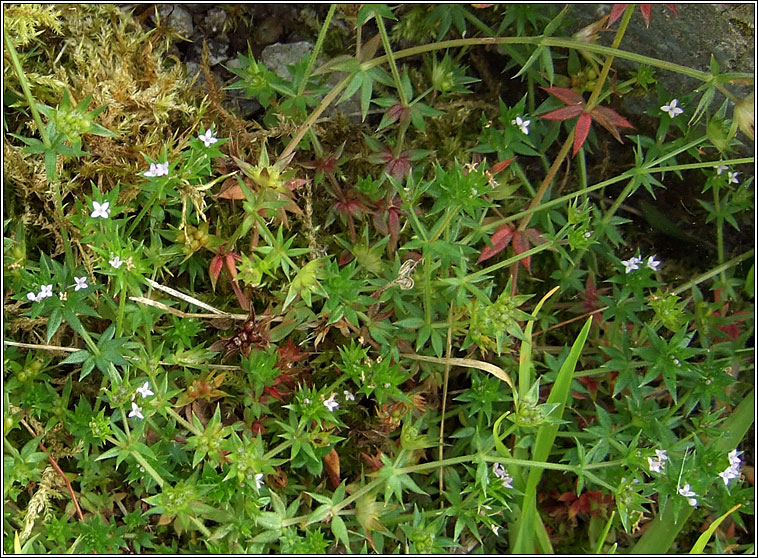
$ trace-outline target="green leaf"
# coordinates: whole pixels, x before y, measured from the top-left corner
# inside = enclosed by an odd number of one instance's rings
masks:
[[[742,506],[741,504],[737,504],[714,521],[704,533],[700,536],[691,550],[689,554],[703,554],[706,546],[708,542],[720,524],[732,513]]]
[[[60,326],[62,319],[62,313],[59,308],[55,308],[51,313],[48,320],[47,329],[47,341],[49,342],[52,337],[56,332]]]
[[[59,363],[60,364],[75,364],[83,362],[92,356],[88,351],[84,350],[80,350],[73,353]]]
[[[348,551],[350,551],[349,540],[347,529],[345,524],[341,517],[337,515],[334,515],[331,521],[331,528],[332,532],[339,541],[343,543]]]

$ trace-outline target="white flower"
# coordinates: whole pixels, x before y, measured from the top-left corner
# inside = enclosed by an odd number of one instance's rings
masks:
[[[679,494],[687,498],[689,505],[693,507],[697,506],[697,500],[693,497],[698,495],[691,489],[691,485],[687,482],[683,487],[678,490]]]
[[[42,285],[39,293],[37,296],[37,300],[41,300],[45,298],[51,297],[53,296],[52,291],[52,284],[48,285]]]
[[[85,276],[83,277],[75,277],[74,279],[76,284],[75,287],[75,291],[78,291],[82,289],[86,289],[88,287],[87,282],[87,277]]]
[[[112,256],[112,259],[108,261],[113,267],[117,269],[121,267],[121,266],[124,262],[121,260],[119,256]]]
[[[498,479],[500,479],[504,488],[513,488],[511,482],[512,484],[513,479],[499,462],[493,465],[493,472]]]
[[[28,293],[27,294],[27,299],[32,302],[35,302],[39,300],[38,294],[32,293],[34,292],[30,292]]]
[[[169,165],[168,161],[163,163],[150,163],[150,169],[144,173],[144,176],[149,177],[157,177],[164,176],[168,175],[169,170],[168,169]]]
[[[213,135],[213,131],[208,128],[204,134],[199,135],[199,139],[204,143],[206,148],[217,142],[219,140]]]
[[[523,133],[527,135],[529,134],[528,126],[530,125],[531,121],[529,120],[524,120],[519,116],[517,116],[516,119],[512,120],[512,124],[518,126]]]
[[[657,473],[661,473],[664,462],[649,457],[648,459],[649,467],[649,471]]]
[[[682,109],[677,106],[678,102],[678,99],[673,99],[668,105],[664,105],[659,108],[663,111],[667,112],[672,119],[678,115],[684,112]]]
[[[136,403],[132,402],[132,410],[128,415],[129,418],[138,417],[136,418],[143,419],[144,417],[142,414],[141,409]]]
[[[620,262],[625,266],[627,274],[634,270],[639,269],[639,265],[642,261],[641,258],[635,256],[625,261]]]
[[[256,488],[259,492],[263,482],[264,474],[262,473],[257,473],[254,478],[256,484]]]
[[[109,207],[109,202],[105,202],[101,204],[97,201],[93,201],[93,210],[91,213],[91,217],[94,218],[103,217],[101,218],[108,219],[110,210]]]
[[[355,396],[349,391],[348,390],[344,390],[344,394],[346,402],[347,401],[353,401],[355,400]]]
[[[716,167],[717,173],[717,175],[721,175],[726,169],[727,171],[729,167],[725,165],[719,165]]]
[[[655,256],[654,255],[649,257],[646,264],[648,268],[654,271],[657,271],[661,263],[660,261],[655,260]]]
[[[728,183],[731,184],[737,184],[740,182],[738,178],[739,172],[733,172],[729,171],[728,174]]]
[[[337,408],[339,407],[339,403],[335,400],[335,394],[332,394],[329,399],[328,399],[323,402],[324,406],[326,406],[329,411],[332,412]]]
[[[145,398],[149,396],[154,395],[154,392],[151,391],[149,387],[149,383],[147,380],[142,386],[137,388],[136,391],[140,394],[142,398]]]

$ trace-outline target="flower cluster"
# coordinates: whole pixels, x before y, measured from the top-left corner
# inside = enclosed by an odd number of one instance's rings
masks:
[[[719,165],[716,167],[717,175],[721,175],[724,171],[728,171],[728,184],[740,184],[739,176],[739,172],[730,171],[728,166],[724,165]]]
[[[621,262],[624,266],[627,274],[635,270],[639,269],[644,260],[642,257],[635,256],[627,260]],[[661,262],[655,259],[655,255],[648,257],[646,265],[650,270],[654,271],[658,271]]]
[[[668,458],[666,450],[656,450],[657,459],[648,458],[649,467],[649,471],[658,473],[662,472],[663,467]]]
[[[740,472],[740,465],[741,461],[738,456],[739,452],[735,449],[729,453],[728,458],[729,456],[730,466],[726,470],[719,474],[719,475],[723,480],[726,486],[727,484],[728,486],[729,480],[739,478]]]
[[[493,472],[498,479],[500,479],[504,488],[512,489],[512,483],[513,479],[501,464],[498,462],[493,465]]]
[[[40,290],[38,293],[31,292],[27,293],[27,299],[31,302],[38,302],[42,300],[53,296],[53,287],[52,283],[47,285],[41,285]],[[75,283],[74,290],[77,291],[88,288],[87,277],[83,276],[84,277],[74,277]],[[64,301],[66,297],[66,293],[60,293],[59,297]]]
[[[142,386],[138,387],[135,391],[144,399],[155,394],[150,389],[149,381],[146,381]],[[141,408],[133,400],[131,404],[132,408],[128,415],[129,418],[133,418],[144,419]]]

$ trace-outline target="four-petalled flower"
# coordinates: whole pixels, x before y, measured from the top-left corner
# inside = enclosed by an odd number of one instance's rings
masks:
[[[141,409],[136,403],[132,402],[132,410],[128,415],[129,418],[137,417],[138,419],[142,419],[145,417],[142,415],[142,411]]]
[[[688,499],[689,506],[696,507],[697,505],[697,499],[694,497],[698,495],[691,489],[691,485],[687,482],[683,487],[679,488],[678,493]]]
[[[738,177],[739,173],[737,172],[733,172],[729,171],[728,174],[728,183],[731,184],[739,184],[740,181],[739,181]]]
[[[48,285],[42,285],[41,288],[40,292],[37,296],[37,300],[41,300],[45,298],[51,297],[53,296],[52,291],[52,284]]]
[[[264,475],[263,473],[259,473],[255,475],[254,480],[256,484],[256,488],[259,492],[263,482]]]
[[[121,260],[119,256],[112,256],[111,260],[109,260],[110,265],[117,269],[121,267],[122,264],[123,266],[123,260]]]
[[[332,412],[339,407],[339,403],[335,400],[336,395],[332,394],[329,399],[325,400],[323,403],[326,408],[331,412]]]
[[[137,388],[136,390],[141,396],[143,398],[154,395],[154,392],[151,391],[149,386],[149,382],[147,380],[142,386]]]
[[[102,204],[96,201],[93,201],[93,210],[90,215],[93,218],[101,218],[105,219],[109,218],[109,214],[110,210],[109,206],[109,202],[107,201]]]
[[[672,119],[684,112],[682,109],[677,106],[678,102],[678,99],[673,99],[669,104],[661,106],[660,109],[665,112],[667,112]]]
[[[654,255],[649,257],[646,264],[648,268],[654,271],[657,271],[661,263],[660,261],[655,260],[655,256]]]
[[[75,285],[75,291],[78,291],[82,289],[86,289],[88,287],[87,282],[87,277],[85,276],[83,277],[75,277],[74,279],[76,284]]]
[[[717,172],[717,175],[721,175],[724,171],[728,170],[729,167],[725,165],[718,165],[716,168]]]
[[[151,163],[148,171],[144,172],[144,177],[157,177],[164,176],[168,175],[169,171],[169,165],[168,161],[163,163]]]
[[[636,256],[621,262],[624,266],[627,274],[635,270],[639,269],[639,264],[642,263],[642,259]]]
[[[344,390],[343,394],[344,394],[346,402],[347,401],[353,401],[356,399],[355,398],[354,394],[347,390]]]
[[[530,120],[524,120],[518,115],[513,121],[512,119],[512,124],[518,126],[522,132],[527,135],[530,133],[528,128],[531,122]]]
[[[205,133],[199,135],[199,139],[204,143],[206,148],[217,142],[218,140],[213,134],[213,130],[207,129]]]

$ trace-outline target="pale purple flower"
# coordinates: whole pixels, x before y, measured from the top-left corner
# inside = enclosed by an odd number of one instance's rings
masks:
[[[661,263],[660,261],[655,260],[655,256],[654,255],[649,257],[646,264],[648,268],[654,271],[657,271]]]
[[[199,135],[199,139],[204,143],[206,148],[210,147],[210,146],[219,140],[215,137],[214,137],[212,129],[207,129],[204,134]]]
[[[93,210],[90,216],[93,218],[97,218],[99,217],[105,219],[109,218],[109,214],[110,210],[108,201],[101,204],[97,201],[93,201]]]
[[[672,119],[684,112],[682,109],[677,106],[678,102],[678,99],[673,99],[668,105],[664,105],[659,108],[663,111],[667,112]]]
[[[716,168],[717,172],[717,175],[721,175],[724,171],[728,170],[729,167],[725,165],[718,165]]]
[[[501,464],[498,462],[493,465],[493,472],[498,479],[500,479],[504,488],[513,489],[512,484],[513,479]]]
[[[132,410],[128,415],[129,418],[137,417],[139,419],[144,419],[144,416],[142,415],[142,411],[141,409],[136,403],[132,402]]]
[[[169,164],[170,163],[166,162],[162,163],[151,163],[149,170],[144,173],[144,177],[159,177],[168,175],[169,169],[168,170]]]
[[[731,184],[739,184],[739,181],[740,182],[738,178],[739,172],[735,172],[729,171],[728,174],[728,183]]]
[[[113,267],[117,269],[121,267],[122,266],[124,262],[121,260],[119,256],[112,256],[111,260],[109,260],[109,262]]]
[[[730,467],[718,475],[724,480],[725,485],[728,485],[729,480],[739,478],[740,474],[740,467],[741,461],[738,456],[738,452],[736,449],[729,453]]]
[[[336,395],[332,394],[329,399],[328,399],[323,402],[324,406],[326,406],[329,411],[332,412],[339,407],[339,403],[335,400]]]
[[[639,264],[642,263],[642,259],[636,256],[627,260],[620,262],[625,266],[627,274],[635,270],[639,269]]]
[[[355,400],[355,396],[349,391],[348,390],[344,390],[343,394],[344,394],[346,402],[347,401],[353,401]]]
[[[655,460],[655,459],[649,457],[648,459],[649,467],[650,472],[661,473],[664,462],[659,460]]]
[[[518,115],[513,121],[512,119],[512,124],[518,126],[522,132],[527,135],[529,134],[528,126],[530,125],[531,121],[529,120],[524,120]]]
[[[143,398],[154,395],[154,392],[151,391],[149,386],[149,382],[147,380],[142,386],[137,388],[136,390],[141,396]]]
[[[668,460],[668,458],[666,450],[655,450],[658,458],[661,462]]]
[[[39,300],[38,294],[32,292],[28,292],[30,293],[27,293],[27,299],[32,302],[35,302]]]
[[[88,287],[87,282],[87,277],[85,276],[83,277],[75,277],[74,279],[76,284],[75,287],[75,291],[79,291],[80,290],[85,289]]]
[[[678,493],[684,497],[688,499],[689,506],[696,507],[697,505],[697,499],[693,497],[698,495],[691,489],[691,485],[687,482],[683,487],[679,488]]]

